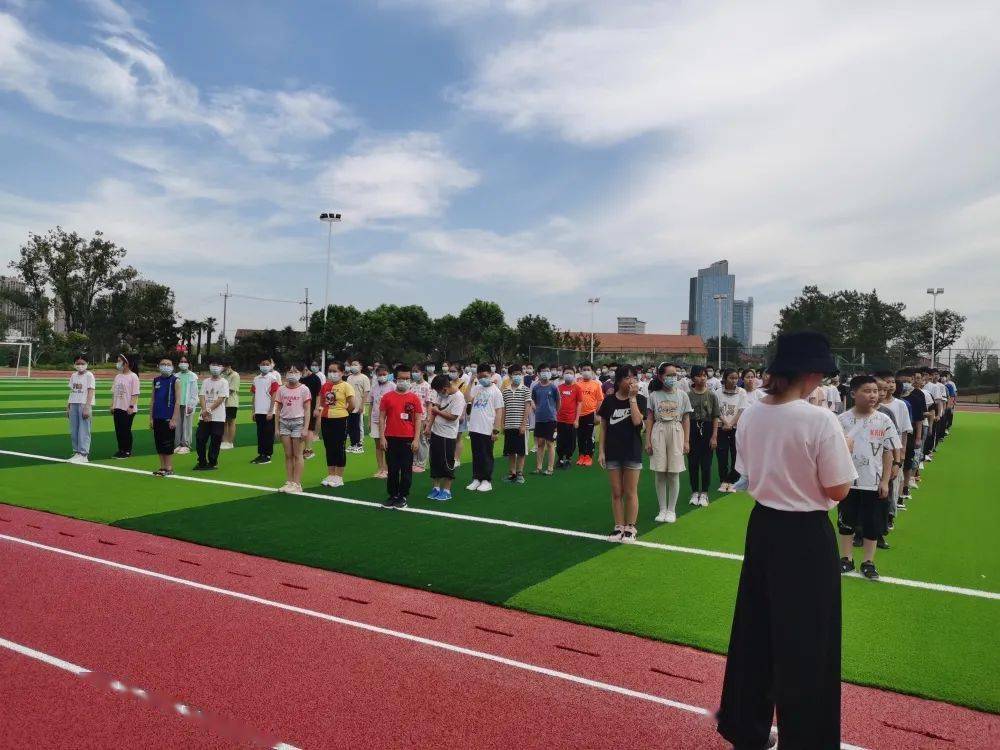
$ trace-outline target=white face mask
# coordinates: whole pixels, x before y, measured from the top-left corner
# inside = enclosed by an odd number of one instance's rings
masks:
[[[410,387],[410,382],[407,380],[400,380],[396,382],[396,390],[399,392],[407,392]]]
[[[319,365],[311,365],[309,369],[310,369],[310,371],[314,373],[318,373],[320,369]]]
[[[89,365],[85,364],[76,364],[75,367],[76,371],[82,373],[86,371]]]
[[[299,383],[300,378],[300,373],[288,373],[286,376],[286,380],[291,384]]]
[[[573,373],[564,373],[563,378],[564,382],[568,383],[572,383],[575,379],[575,377]]]
[[[582,379],[589,380],[593,377],[593,372],[589,370],[585,370],[581,372]]]
[[[116,362],[116,369],[119,371],[123,371],[124,367],[124,363],[121,362],[121,361],[117,361],[119,362]]]
[[[540,379],[544,381],[548,381],[551,377],[551,373],[552,372],[543,370],[541,371],[540,372]]]
[[[360,366],[354,365],[350,367],[350,371],[352,374],[356,374],[360,372]]]
[[[173,370],[173,365],[162,365],[158,368],[162,375],[168,376],[172,374]]]
[[[181,362],[178,366],[180,371],[183,372],[187,372],[189,369],[189,364],[185,362]]]
[[[388,382],[388,375],[378,375],[377,378],[378,382],[382,384]]]
[[[222,367],[217,365],[213,365],[209,368],[211,375],[219,375],[222,371]]]
[[[272,370],[272,366],[270,365],[260,365],[259,369],[262,374],[267,374],[271,372]]]
[[[341,382],[342,378],[342,373],[338,371],[328,373],[328,378],[331,382],[336,383]]]
[[[429,374],[433,374],[436,370],[436,366],[432,364],[426,366],[426,370]]]
[[[411,380],[414,382],[420,382],[422,379],[422,374],[418,371],[412,371],[411,374]]]

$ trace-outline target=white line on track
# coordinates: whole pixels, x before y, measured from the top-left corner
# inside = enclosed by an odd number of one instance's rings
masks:
[[[0,637],[0,647],[60,669],[81,677],[91,675],[92,670],[69,662],[49,654],[10,640]],[[108,688],[119,693],[128,693],[134,696],[145,700],[149,700],[149,693],[141,688],[130,688],[118,679],[107,684]],[[204,716],[203,712],[181,703],[170,703],[169,708],[178,715],[186,717],[195,716]],[[295,746],[283,742],[271,745],[272,750],[301,750]]]
[[[627,697],[645,701],[706,717],[712,716],[712,711],[702,707],[557,670],[461,646],[301,607],[162,573],[155,571],[112,561],[0,533],[0,539],[133,573],[205,591],[310,617],[372,633],[391,637],[495,663]],[[841,750],[866,750],[857,746],[843,743]]]
[[[450,519],[552,534],[603,542],[621,547],[620,543],[608,541],[604,535],[581,531],[526,523],[501,519],[412,507],[385,513],[397,512],[440,517]],[[990,600],[1000,600],[1000,593],[989,591],[894,577],[882,576],[877,583],[907,587]],[[744,556],[733,553],[647,541],[639,539],[625,546],[637,547],[742,562]],[[272,487],[175,474],[165,479],[185,481],[245,489],[268,493],[276,493],[277,489]],[[342,504],[359,506],[382,510],[381,503],[310,492],[302,492],[297,495]],[[94,468],[143,475],[154,481],[163,481],[165,478],[154,478],[150,471],[98,463],[70,464],[85,468]],[[58,463],[69,464],[68,459],[6,450],[0,450],[0,455],[8,455]],[[845,577],[864,581],[865,585],[872,584],[855,571]]]
[[[17,412],[6,413],[0,412],[0,418],[7,417],[41,415],[67,414],[65,409],[58,409],[60,410],[48,411]],[[113,416],[110,414],[103,414],[99,413],[92,416]],[[137,412],[137,414],[148,410],[140,408]]]

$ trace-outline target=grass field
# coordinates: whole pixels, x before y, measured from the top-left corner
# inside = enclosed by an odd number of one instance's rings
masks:
[[[451,504],[423,500],[431,484],[426,474],[416,475],[411,507],[471,517],[456,518],[434,513],[394,513],[369,507],[272,492],[284,482],[280,445],[270,466],[252,466],[256,433],[246,409],[242,409],[236,449],[222,453],[219,471],[204,476],[192,471],[193,456],[176,456],[179,473],[206,481],[162,480],[137,471],[157,468],[145,412],[136,417],[136,453],[125,462],[107,459],[116,449],[108,406],[109,382],[99,383],[91,460],[137,472],[111,471],[10,454],[66,458],[71,450],[63,410],[66,388],[62,381],[0,381],[0,501],[138,530],[480,600],[721,652],[726,649],[739,570],[739,560],[668,549],[663,544],[740,555],[751,500],[743,493],[716,497],[708,508],[691,508],[682,490],[678,523],[667,526],[650,521],[657,511],[651,475],[642,476],[639,539],[659,546],[616,546],[598,539],[523,527],[527,524],[601,535],[610,529],[607,482],[600,468],[576,468],[549,478],[530,476],[524,487],[495,482],[496,491],[486,495],[459,490]],[[1000,544],[1000,505],[989,477],[1000,435],[1000,416],[959,412],[953,432],[926,470],[925,480],[889,538],[894,549],[880,552],[877,560],[883,577],[975,590],[967,593],[845,578],[843,673],[845,679],[1000,713]],[[367,454],[347,456],[346,486],[335,491],[318,486],[325,473],[320,443],[317,458],[307,463],[304,484],[310,493],[373,501],[384,499],[384,482],[372,479],[374,456],[369,442]],[[457,488],[471,479],[467,461],[459,470]]]

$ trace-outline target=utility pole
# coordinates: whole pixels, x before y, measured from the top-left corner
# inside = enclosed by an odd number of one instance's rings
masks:
[[[227,316],[228,299],[232,296],[230,292],[228,283],[227,283],[225,292],[220,294],[224,300],[221,337],[224,342],[224,346],[228,348],[228,341],[226,338]]]
[[[590,324],[590,361],[592,364],[594,360],[595,338],[595,334],[594,330],[595,324],[594,319],[595,307],[600,301],[600,297],[593,297],[586,300],[590,306],[591,315]]]
[[[329,304],[329,292],[330,264],[332,241],[332,230],[333,224],[341,221],[343,216],[339,213],[325,212],[320,215],[320,220],[328,224],[328,235],[325,270],[325,285],[323,319],[323,339],[322,360],[321,364],[322,372],[326,373],[326,354],[327,320]]]
[[[303,303],[305,309],[305,313],[304,317],[305,325],[304,330],[308,333],[310,320],[309,317],[310,300],[309,299],[309,290],[307,287],[305,290],[305,297]]]
[[[933,302],[931,348],[930,368],[936,368],[936,359],[935,355],[936,349],[936,297],[944,292],[943,288],[927,288],[926,293],[932,295]]]

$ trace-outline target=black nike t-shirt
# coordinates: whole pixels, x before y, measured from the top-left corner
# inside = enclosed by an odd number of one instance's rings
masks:
[[[606,460],[625,462],[642,462],[642,425],[634,426],[631,420],[631,407],[628,399],[619,399],[615,393],[605,397],[598,412],[604,426],[605,446],[604,451]],[[637,401],[640,414],[645,415],[648,402],[644,396],[638,394]]]

